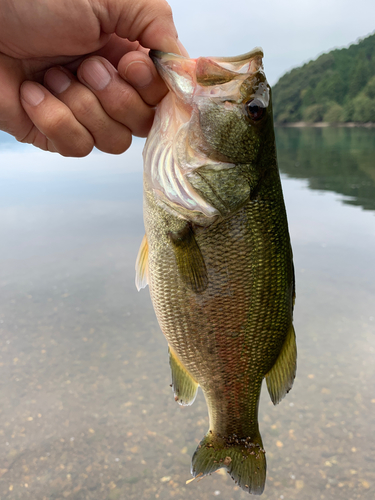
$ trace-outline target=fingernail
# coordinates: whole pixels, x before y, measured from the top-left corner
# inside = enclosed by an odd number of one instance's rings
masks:
[[[71,80],[66,73],[61,70],[57,68],[51,68],[45,75],[45,82],[48,87],[54,92],[58,94],[63,92],[71,85]]]
[[[88,60],[83,62],[81,68],[80,75],[85,82],[94,90],[103,90],[109,83],[111,79],[111,76],[106,67],[102,63],[97,60],[93,59]]]
[[[21,96],[24,101],[28,104],[32,106],[36,106],[40,104],[44,99],[45,95],[42,89],[36,84],[29,82],[25,82],[21,88]]]
[[[128,64],[125,71],[125,79],[132,85],[137,88],[142,88],[147,86],[151,83],[153,79],[153,75],[151,70],[149,66],[145,63],[140,61],[133,61]]]

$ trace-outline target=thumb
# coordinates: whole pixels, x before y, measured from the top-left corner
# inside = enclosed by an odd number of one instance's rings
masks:
[[[115,32],[118,36],[129,39],[131,41],[139,41],[143,47],[153,49],[187,55],[186,50],[178,39],[177,31],[174,24],[172,10],[169,4],[164,0],[107,0],[106,19],[100,19],[102,29],[107,33],[111,33]],[[101,13],[97,13],[98,17],[101,18]]]

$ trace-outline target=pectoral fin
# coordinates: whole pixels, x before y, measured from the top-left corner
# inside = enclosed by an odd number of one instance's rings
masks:
[[[203,256],[195,238],[193,230],[190,224],[186,224],[186,226],[181,230],[177,232],[170,232],[169,235],[173,247],[178,268],[182,279],[187,286],[197,293],[201,293],[207,288],[208,282],[208,276],[206,267]]]
[[[266,381],[268,390],[272,401],[275,405],[280,402],[292,387],[296,372],[296,360],[297,354],[295,333],[292,323],[280,353],[274,365],[266,375]]]
[[[187,406],[193,404],[194,400],[195,400],[198,388],[198,384],[191,376],[184,367],[171,347],[169,345],[169,358],[172,375],[172,387],[175,395],[175,399],[180,405]]]
[[[149,252],[147,239],[146,235],[144,235],[137,257],[135,266],[136,274],[135,282],[137,290],[139,291],[147,286],[148,282],[148,254]]]

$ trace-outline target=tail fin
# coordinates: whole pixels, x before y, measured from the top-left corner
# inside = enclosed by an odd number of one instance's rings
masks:
[[[202,440],[194,454],[192,460],[191,472],[194,477],[207,475],[212,473],[219,469],[224,467],[239,486],[244,490],[252,494],[261,495],[264,489],[266,476],[266,459],[259,430],[256,436],[244,438],[239,438],[234,434],[228,437],[220,436],[210,431]]]

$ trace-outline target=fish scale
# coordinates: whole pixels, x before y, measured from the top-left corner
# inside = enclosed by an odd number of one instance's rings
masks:
[[[239,363],[238,354],[246,355],[246,366],[245,371],[259,373],[258,359],[264,365],[264,350],[269,351],[273,344],[262,342],[262,336],[269,336],[269,329],[264,333],[264,324],[269,317],[277,327],[281,321],[288,321],[290,313],[286,307],[280,308],[279,315],[271,317],[266,313],[272,309],[269,303],[276,300],[278,283],[273,256],[270,252],[261,257],[266,266],[253,266],[254,258],[249,252],[249,248],[259,247],[257,251],[262,251],[262,240],[254,237],[254,223],[246,235],[239,231],[240,239],[233,245],[233,231],[236,226],[235,218],[242,220],[241,213],[203,233],[197,232],[197,240],[209,268],[214,270],[217,277],[203,294],[196,296],[191,290],[184,290],[184,298],[182,302],[180,295],[183,290],[183,285],[173,258],[165,258],[169,243],[168,238],[160,238],[161,233],[169,233],[164,221],[162,228],[157,228],[158,217],[154,207],[151,220],[152,230],[147,231],[150,246],[157,248],[158,259],[151,268],[149,278],[150,292],[163,333],[195,380],[201,381],[200,385],[213,407],[220,407],[211,395],[225,390],[225,386],[236,385],[236,371],[224,369],[231,363],[235,364]],[[249,390],[245,392],[239,402],[244,414],[253,414],[254,418],[259,396],[259,387],[254,391],[248,382]],[[243,311],[247,314],[242,323],[247,323],[246,332],[234,339],[229,337],[226,332],[230,331]],[[266,356],[270,361],[263,369],[262,377],[257,376],[256,387],[274,363],[280,344],[274,347],[276,354]],[[227,289],[227,276],[228,262],[236,263],[229,266],[231,295],[223,293],[223,285]],[[212,381],[212,374],[221,371],[225,373],[225,377]],[[242,211],[249,212],[248,217],[253,221],[258,210],[246,209]],[[223,336],[224,347],[218,355],[218,345]],[[229,364],[221,362],[223,357],[229,359]],[[289,264],[286,258],[284,268]],[[156,203],[151,197],[151,205]],[[232,234],[228,239],[228,229]],[[225,309],[231,313],[224,315]],[[248,396],[247,392],[252,393],[252,398]],[[217,331],[212,331],[214,324]],[[240,432],[239,428],[232,431]]]
[[[277,164],[273,129],[271,100],[257,49],[244,57],[249,64],[212,59],[198,66],[213,73],[196,76],[194,61],[170,54],[152,53],[153,59],[159,72],[171,90],[167,101],[157,111],[154,127],[145,146],[144,217],[146,238],[139,255],[147,255],[143,267],[137,268],[137,282],[141,287],[146,275],[158,321],[169,345],[172,384],[176,400],[185,405],[193,403],[199,385],[207,402],[210,428],[193,455],[192,472],[194,476],[209,474],[223,466],[243,489],[260,495],[264,488],[266,469],[265,453],[258,427],[258,407],[262,381],[265,377],[270,395],[275,405],[290,390],[295,375],[296,353],[292,317],[294,293],[294,277],[290,239]],[[182,152],[184,144],[190,153],[186,157],[198,156],[193,166],[181,171],[195,210],[189,210],[185,201],[177,202],[181,192],[173,191],[173,182],[169,181],[171,161],[178,170],[178,158],[168,159],[168,166],[154,136],[162,132],[162,143],[171,150]],[[251,120],[246,111],[255,98],[257,112],[265,117],[257,123]],[[166,181],[156,186],[150,173],[157,168]],[[236,73],[236,67],[251,67],[252,73]],[[182,112],[169,111],[170,106],[181,106]],[[208,87],[215,86],[221,88],[212,93]],[[185,133],[177,134],[182,126]],[[220,71],[214,68],[222,63]]]

